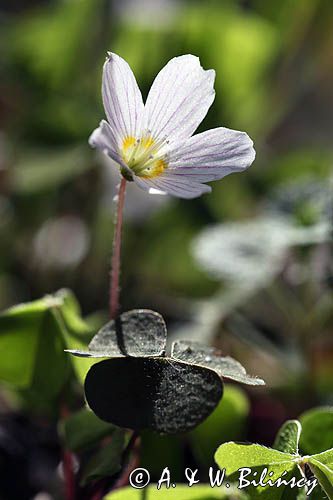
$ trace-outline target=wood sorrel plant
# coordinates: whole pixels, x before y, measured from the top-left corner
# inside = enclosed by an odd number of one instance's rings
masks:
[[[214,409],[223,395],[223,379],[227,378],[247,384],[262,385],[262,380],[248,375],[242,366],[232,358],[220,356],[214,349],[183,341],[173,342],[170,354],[166,354],[166,327],[163,319],[156,311],[136,310],[119,314],[119,286],[122,220],[127,182],[133,182],[150,193],[169,194],[183,198],[193,198],[211,190],[205,183],[245,169],[253,162],[255,155],[251,139],[244,133],[220,127],[197,135],[191,136],[206,114],[214,98],[214,70],[204,71],[197,58],[190,55],[173,58],[155,79],[145,105],[132,72],[125,61],[113,54],[109,54],[103,71],[103,101],[108,121],[103,121],[91,136],[90,143],[104,152],[118,164],[122,178],[120,182],[110,281],[110,321],[97,333],[85,351],[88,341],[96,330],[81,318],[79,305],[70,290],[63,290],[35,301],[10,308],[0,315],[0,346],[4,354],[0,363],[1,380],[15,387],[37,412],[40,406],[49,409],[61,423],[59,427],[63,445],[62,455],[65,499],[84,498],[100,499],[111,485],[104,479],[126,470],[124,466],[139,430],[148,429],[167,434],[188,431],[205,419]],[[77,395],[74,379],[84,383],[86,399],[93,412],[83,409],[70,416]],[[78,454],[80,467],[75,475],[73,453]],[[128,443],[125,430],[129,428],[135,431]],[[64,356],[65,349],[76,356]],[[82,361],[77,356],[91,358]]]
[[[73,355],[91,358],[107,358],[91,367],[85,380],[85,396],[90,407],[101,419],[118,426],[135,430],[150,429],[163,433],[185,432],[195,427],[213,411],[223,394],[223,377],[252,385],[263,385],[262,379],[249,376],[241,365],[232,358],[219,356],[214,349],[201,347],[192,342],[173,342],[170,356],[166,356],[166,327],[163,319],[158,313],[147,310],[133,310],[119,316],[119,281],[122,217],[127,181],[134,182],[140,187],[156,194],[169,194],[184,198],[192,198],[212,190],[204,182],[220,179],[230,173],[243,170],[252,164],[255,156],[252,140],[244,133],[220,127],[191,137],[193,133],[205,116],[214,99],[214,70],[204,71],[197,57],[189,55],[174,58],[163,68],[154,81],[145,105],[133,74],[127,63],[115,54],[109,53],[103,69],[102,96],[108,121],[103,120],[90,137],[90,144],[102,150],[119,165],[122,178],[119,188],[117,214],[113,250],[110,291],[110,322],[99,331],[89,345],[89,351],[69,350]]]

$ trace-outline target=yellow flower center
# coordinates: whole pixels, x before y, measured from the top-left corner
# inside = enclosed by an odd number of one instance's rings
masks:
[[[149,135],[146,135],[138,139],[132,136],[127,136],[123,141],[121,151],[123,159],[129,168],[138,176],[148,178],[155,177],[163,173],[163,172],[168,166],[164,155],[159,154],[160,148],[164,141],[157,141]]]

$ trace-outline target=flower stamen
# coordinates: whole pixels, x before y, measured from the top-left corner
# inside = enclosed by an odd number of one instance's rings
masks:
[[[139,139],[132,136],[127,136],[123,141],[121,151],[123,159],[129,168],[138,176],[148,178],[154,177],[162,174],[167,167],[166,155],[162,153],[162,149],[168,142],[165,138],[158,140],[154,139],[147,130]]]

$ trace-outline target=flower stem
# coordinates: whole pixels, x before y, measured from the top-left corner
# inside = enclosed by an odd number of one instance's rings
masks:
[[[126,187],[126,179],[122,177],[118,193],[117,208],[113,244],[113,250],[111,262],[110,285],[110,299],[109,306],[110,318],[114,320],[117,316],[119,311],[119,283],[120,267],[121,245],[121,237],[123,217],[123,211]]]

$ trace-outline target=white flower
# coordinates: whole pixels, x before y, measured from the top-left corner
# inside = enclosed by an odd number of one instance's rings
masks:
[[[211,192],[211,188],[203,183],[220,179],[233,172],[242,171],[251,165],[255,157],[252,141],[246,133],[220,127],[192,136],[194,132],[206,115],[215,97],[214,85],[215,71],[202,69],[198,58],[192,55],[185,55],[173,58],[159,73],[153,83],[145,104],[132,71],[127,63],[116,54],[109,53],[103,69],[102,91],[104,107],[108,121],[102,120],[99,127],[93,132],[89,140],[92,146],[100,149],[119,164],[122,175],[150,193],[170,194],[182,198],[194,198],[206,192]]]

